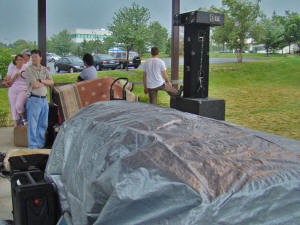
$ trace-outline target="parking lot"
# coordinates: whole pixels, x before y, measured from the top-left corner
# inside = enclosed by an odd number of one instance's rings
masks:
[[[215,63],[230,63],[237,62],[237,58],[227,57],[221,58],[217,57],[219,58],[210,58],[210,63],[214,64]],[[54,68],[54,62],[49,62],[48,65],[50,68],[50,72],[51,74],[55,74],[57,73]],[[161,59],[165,62],[166,66],[171,66],[171,58],[163,58]],[[255,59],[246,58],[242,59],[246,62],[249,61],[257,61],[260,59]],[[184,60],[185,59],[181,58],[179,60],[179,65],[184,65]],[[142,59],[142,64],[138,67],[141,68],[145,60]],[[61,71],[58,73],[67,73],[67,71]]]

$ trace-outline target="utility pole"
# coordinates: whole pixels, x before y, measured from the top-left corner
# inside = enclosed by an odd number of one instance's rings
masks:
[[[47,62],[46,53],[47,50],[46,45],[46,0],[38,0],[38,47],[41,52],[42,56],[42,60],[41,64],[44,66],[47,66]]]
[[[175,22],[175,16],[180,14],[180,0],[172,0],[172,32],[171,51],[171,80],[178,80],[179,74],[179,26],[174,26]],[[177,83],[173,86],[177,87]]]

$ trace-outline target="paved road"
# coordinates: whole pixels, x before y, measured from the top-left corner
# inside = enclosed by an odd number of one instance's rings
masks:
[[[237,62],[237,58],[236,57],[232,58],[228,57],[223,57],[225,58],[210,58],[210,62],[211,64],[218,63],[228,63]],[[162,58],[163,60],[166,64],[166,66],[171,66],[171,58]],[[258,61],[261,59],[255,59],[243,58],[243,61]],[[180,58],[179,63],[179,65],[183,65],[184,63],[184,59],[182,58]]]
[[[210,63],[214,64],[215,63],[228,63],[237,62],[237,58],[236,57],[232,58],[228,57],[227,58],[223,57],[225,58],[210,58]],[[162,58],[162,59],[166,64],[166,66],[171,66],[171,58]],[[50,62],[52,63],[48,63],[49,68],[50,66],[50,72],[53,73],[51,74],[56,73],[54,67],[54,63]],[[257,59],[243,58],[243,61],[258,61],[261,59]],[[179,65],[183,65],[184,63],[184,59],[182,58],[180,58],[179,63]],[[67,71],[62,71],[59,73],[64,73]]]

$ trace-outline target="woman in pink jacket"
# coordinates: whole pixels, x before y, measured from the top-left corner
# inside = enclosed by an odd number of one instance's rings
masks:
[[[25,68],[23,56],[19,53],[15,58],[14,63],[15,61],[15,66],[13,66],[6,78],[6,83],[9,88],[8,92],[8,96],[10,103],[12,115],[12,119],[14,120],[14,125],[17,126],[19,125],[20,117],[22,118],[24,125],[27,125],[27,122],[25,118],[25,110],[24,106],[27,100],[27,90],[26,79],[23,74],[24,74]]]

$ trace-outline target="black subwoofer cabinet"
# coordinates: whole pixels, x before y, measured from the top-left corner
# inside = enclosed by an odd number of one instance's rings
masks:
[[[11,178],[11,186],[13,209],[14,225],[55,225],[58,220],[59,211],[57,193],[54,186],[49,182],[44,179],[44,173],[39,170],[31,170],[33,171],[18,172],[14,173]]]

